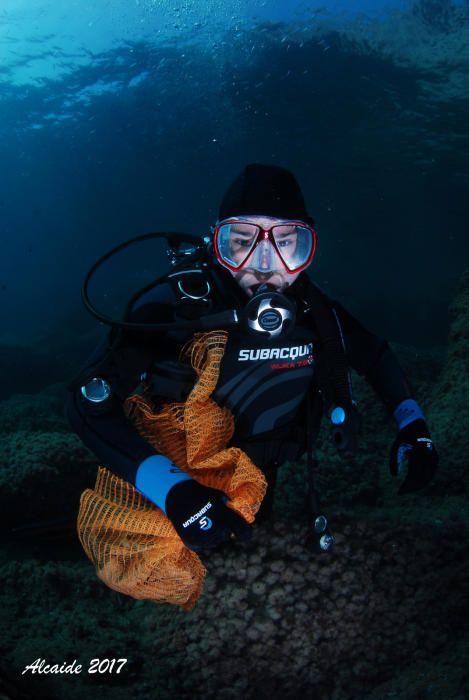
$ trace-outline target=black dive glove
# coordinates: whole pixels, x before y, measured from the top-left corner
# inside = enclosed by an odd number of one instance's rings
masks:
[[[438,464],[438,454],[430,437],[428,427],[423,419],[417,419],[400,430],[392,446],[390,458],[390,470],[393,477],[399,476],[405,471],[405,463],[407,459],[407,474],[398,491],[399,495],[416,491],[423,488],[430,482],[436,471]]]
[[[191,479],[183,481],[172,487],[166,497],[165,511],[180,537],[186,546],[194,551],[211,548],[229,539],[233,533],[237,539],[243,541],[249,540],[252,534],[251,528],[241,516],[225,505],[226,497],[221,490],[206,487]]]

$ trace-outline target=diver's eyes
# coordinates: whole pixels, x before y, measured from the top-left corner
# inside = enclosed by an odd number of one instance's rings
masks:
[[[234,244],[240,247],[249,248],[252,244],[252,240],[246,239],[236,238],[232,240]]]
[[[280,248],[284,248],[289,246],[293,244],[294,243],[293,239],[283,239],[277,242],[277,246]]]

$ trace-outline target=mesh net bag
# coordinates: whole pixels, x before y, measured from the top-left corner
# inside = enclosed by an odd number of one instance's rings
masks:
[[[94,489],[88,489],[81,496],[77,525],[79,539],[87,555],[96,567],[98,577],[111,588],[135,598],[175,604],[189,610],[194,606],[201,592],[206,571],[198,556],[185,546],[167,517],[129,483],[119,478],[104,467],[100,467]],[[228,497],[227,505],[235,510],[249,523],[253,522],[266,491],[266,482],[263,474],[240,449],[227,446],[234,432],[234,418],[228,409],[218,406],[211,396],[216,385],[228,335],[221,330],[203,334],[196,334],[192,342],[182,350],[181,360],[191,363],[197,375],[195,384],[185,403],[167,403],[156,413],[149,399],[138,394],[128,398],[125,405],[126,412],[140,433],[157,451],[173,460],[178,466],[203,485],[222,490]]]

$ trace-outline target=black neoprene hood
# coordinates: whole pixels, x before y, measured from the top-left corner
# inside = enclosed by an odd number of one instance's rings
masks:
[[[219,221],[241,215],[259,215],[270,216],[283,219],[296,219],[314,225],[314,220],[308,214],[301,188],[292,172],[279,166],[254,163],[246,166],[230,185],[224,195],[219,210]]]

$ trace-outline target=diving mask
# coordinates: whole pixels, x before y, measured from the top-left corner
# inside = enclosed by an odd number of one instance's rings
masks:
[[[284,270],[290,274],[298,273],[309,265],[315,254],[317,238],[314,229],[306,223],[299,221],[288,221],[274,224],[270,227],[266,228],[240,217],[227,219],[220,222],[214,227],[214,247],[217,258],[222,265],[234,272],[246,269],[250,269],[263,273],[273,272],[277,270]]]

